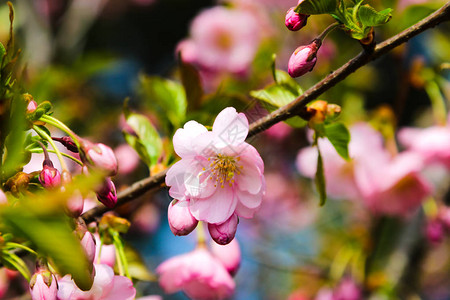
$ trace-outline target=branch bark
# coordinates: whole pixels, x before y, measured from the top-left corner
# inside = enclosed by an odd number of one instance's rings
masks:
[[[361,67],[376,59],[421,33],[442,23],[450,20],[450,1],[439,9],[427,17],[412,26],[379,44],[371,50],[369,49],[364,50],[348,62],[313,86],[292,102],[285,106],[280,108],[250,124],[249,133],[247,138],[251,137],[269,128],[277,123],[298,115],[307,104],[341,81]],[[141,180],[119,193],[117,205],[119,206],[151,190],[164,187],[164,182],[166,170],[153,176]],[[87,223],[91,222],[110,209],[103,207],[96,207],[81,215]]]

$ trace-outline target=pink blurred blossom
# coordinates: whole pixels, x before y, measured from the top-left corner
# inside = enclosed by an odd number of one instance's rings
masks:
[[[350,278],[344,278],[335,289],[333,293],[333,300],[359,300],[363,299],[362,296],[362,292],[359,286]]]
[[[68,300],[72,299],[83,300],[134,300],[136,293],[136,291],[131,280],[123,276],[114,275],[113,269],[107,265],[101,264],[94,265],[95,271],[93,286],[89,291],[81,291],[76,285],[68,274],[58,281],[59,286],[57,295],[59,300]]]
[[[427,221],[425,229],[425,234],[427,238],[431,243],[436,244],[440,243],[443,239],[444,238],[445,232],[444,224],[437,219]]]
[[[275,124],[265,131],[264,132],[266,135],[277,140],[282,140],[288,136],[292,131],[292,127],[283,122],[278,122],[280,123]]]
[[[168,293],[173,293],[182,290],[191,298],[200,300],[217,299],[225,299],[229,297],[233,294],[235,287],[235,283],[223,265],[202,246],[192,252],[182,255],[174,257],[162,263],[155,271],[160,275],[159,282],[162,288]]]
[[[145,233],[151,233],[155,232],[158,228],[160,220],[160,214],[158,209],[153,203],[149,203],[141,206],[133,216],[131,222],[133,229]]]
[[[214,242],[210,244],[212,253],[214,257],[218,259],[229,273],[233,276],[237,273],[241,263],[241,253],[240,249],[239,244],[235,238],[229,244],[225,245],[220,245]]]
[[[9,286],[9,278],[7,272],[8,269],[4,268],[1,268],[0,271],[0,300],[5,295],[8,290]]]
[[[6,194],[3,192],[4,191],[0,189],[0,204],[7,204],[8,202]]]
[[[245,10],[231,9],[220,6],[217,6],[212,8],[205,10],[198,15],[191,24],[190,32],[191,36],[188,40],[182,41],[177,48],[177,51],[181,51],[183,60],[187,62],[196,64],[202,70],[207,70],[210,72],[229,72],[235,74],[246,74],[257,51],[261,38],[261,29],[259,25],[259,21],[253,13]]]
[[[404,128],[399,131],[398,136],[400,143],[404,145],[408,150],[420,154],[423,158],[426,164],[431,163],[441,164],[450,170],[450,126],[445,127],[443,126],[434,126],[422,129],[416,128]]]
[[[114,152],[118,162],[118,170],[119,174],[127,175],[128,174],[132,173],[138,166],[140,161],[139,156],[133,148],[127,144],[123,144],[115,148]]]
[[[170,187],[169,194],[174,198],[180,201],[189,201],[189,208],[191,213],[197,220],[215,224],[222,224],[235,213],[240,217],[251,218],[260,206],[262,198],[265,193],[264,164],[257,150],[252,146],[245,142],[248,131],[248,122],[246,116],[242,113],[237,113],[234,108],[230,107],[223,110],[217,117],[213,125],[212,131],[208,131],[204,126],[194,121],[189,121],[182,129],[178,129],[173,138],[174,150],[182,158],[170,168],[166,176],[166,184]]]

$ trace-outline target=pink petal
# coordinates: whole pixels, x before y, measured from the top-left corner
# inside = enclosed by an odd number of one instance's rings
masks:
[[[238,202],[235,211],[235,212],[239,217],[248,218],[246,219],[252,218],[257,210],[253,209],[251,209],[245,206],[239,201]]]
[[[241,174],[235,176],[237,185],[241,191],[246,191],[252,194],[257,194],[261,190],[262,184],[262,172],[258,169],[257,165],[252,162],[254,161],[242,160],[241,161],[240,165],[244,168],[240,169]]]
[[[223,141],[224,145],[238,145],[245,141],[246,136],[247,137],[249,125],[246,116],[242,113],[237,113],[235,108],[229,107],[221,111],[214,121],[213,128],[213,132],[219,139]]]
[[[181,157],[186,157],[191,156],[196,154],[192,147],[192,143],[194,142],[196,137],[201,134],[207,132],[207,129],[202,125],[195,121],[188,121],[184,126],[184,127],[177,130],[173,138],[173,143],[175,152]]]
[[[241,190],[237,191],[237,196],[240,203],[246,207],[250,209],[258,209],[261,204],[263,196],[262,193],[254,194],[249,193],[245,191],[239,191]]]
[[[113,287],[108,294],[104,297],[102,297],[102,300],[132,300],[135,298],[136,294],[136,290],[133,286],[133,284],[131,280],[126,277],[122,276],[114,276]]]
[[[202,199],[191,199],[191,204],[190,209],[193,216],[198,220],[205,221],[209,223],[221,223],[227,220],[233,213],[235,209],[238,202],[233,190],[231,187],[226,186],[223,188],[217,188],[215,193],[211,197]]]

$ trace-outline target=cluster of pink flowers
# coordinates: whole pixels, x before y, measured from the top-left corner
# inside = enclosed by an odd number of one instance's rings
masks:
[[[233,293],[235,288],[235,284],[232,277],[238,270],[240,263],[240,250],[237,242],[234,239],[229,245],[218,245],[213,242],[209,251],[205,245],[200,245],[192,252],[171,258],[159,265],[156,271],[160,276],[159,282],[163,289],[168,293],[173,293],[179,291],[185,292],[190,298],[198,300],[221,299],[229,298]]]
[[[396,216],[406,216],[420,204],[432,191],[432,186],[421,173],[424,168],[424,157],[417,152],[404,151],[392,156],[385,147],[381,134],[365,123],[359,123],[350,128],[351,138],[348,150],[353,161],[347,162],[338,155],[329,141],[324,139],[320,139],[318,145],[323,157],[325,177],[327,181],[326,187],[328,195],[335,198],[340,198],[360,200],[374,213]],[[317,148],[305,148],[300,151],[297,158],[297,168],[303,175],[313,178],[316,172]]]
[[[198,221],[203,221],[209,224],[208,228],[213,239],[220,244],[229,243],[233,238],[236,231],[238,217],[251,218],[257,210],[265,193],[264,164],[256,149],[252,146],[245,142],[248,132],[248,121],[244,113],[237,113],[234,108],[229,107],[223,110],[214,121],[212,131],[208,131],[204,126],[194,121],[187,122],[182,129],[178,129],[173,138],[175,152],[180,156],[181,160],[173,165],[167,173],[166,183],[170,188],[169,193],[175,200],[169,206],[169,223],[173,232],[177,235],[184,235],[190,233],[196,226]]]

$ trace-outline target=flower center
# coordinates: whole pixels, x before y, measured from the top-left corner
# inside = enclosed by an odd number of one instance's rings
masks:
[[[222,189],[225,186],[223,185],[228,184],[231,188],[236,180],[234,178],[236,174],[240,175],[243,166],[238,164],[240,157],[235,157],[218,154],[214,157],[208,158],[209,163],[208,169],[210,172],[209,179],[217,182],[213,185],[216,187],[219,183]],[[203,168],[203,171],[206,171],[206,168]]]

